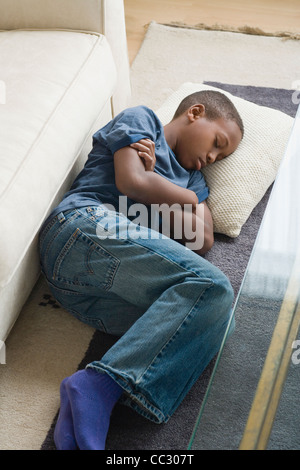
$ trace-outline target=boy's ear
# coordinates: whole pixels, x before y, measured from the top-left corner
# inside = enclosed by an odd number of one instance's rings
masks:
[[[200,117],[204,117],[205,113],[205,106],[202,104],[196,104],[192,106],[191,106],[188,111],[188,116],[191,121],[195,121],[194,120],[199,118]]]

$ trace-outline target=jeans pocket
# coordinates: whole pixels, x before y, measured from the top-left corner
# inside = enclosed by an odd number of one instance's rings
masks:
[[[53,269],[52,279],[66,286],[91,286],[101,288],[108,291],[112,286],[114,277],[121,261],[106,250],[78,228],[77,228],[64,245],[56,258]]]

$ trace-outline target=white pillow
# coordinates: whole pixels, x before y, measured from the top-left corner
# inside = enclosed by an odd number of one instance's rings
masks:
[[[191,83],[184,83],[179,89],[170,96],[156,113],[164,125],[171,120],[179,104],[185,96],[200,90],[216,90],[222,92],[233,102],[243,119],[245,131],[243,139],[235,152],[225,159],[207,167],[202,170],[210,191],[207,203],[211,211],[214,223],[214,231],[234,238],[238,236],[242,227],[275,178],[290,135],[294,119],[282,112],[247,101],[222,90],[207,85]]]

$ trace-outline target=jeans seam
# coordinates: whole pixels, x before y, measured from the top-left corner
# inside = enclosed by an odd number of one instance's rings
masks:
[[[41,247],[46,236],[51,228],[55,223],[57,220],[57,216],[54,216],[43,229],[40,235],[39,243]]]
[[[45,265],[47,265],[47,260],[49,252],[49,251],[51,248],[52,244],[55,239],[66,225],[67,225],[74,220],[78,218],[78,214],[80,214],[76,212],[78,211],[74,211],[74,213],[70,218],[65,220],[59,227],[52,236],[50,240],[48,242],[44,252],[42,253],[43,263]],[[41,251],[43,251],[42,248],[41,246]]]
[[[111,376],[123,389],[127,395],[130,401],[135,404],[139,413],[143,416],[147,418],[156,423],[166,422],[169,417],[165,415],[162,411],[153,405],[143,394],[139,392],[134,390],[134,385],[131,379],[128,375],[124,373],[120,374],[120,373],[109,366],[100,364],[99,366],[92,363],[87,365],[87,367],[98,371],[104,372]],[[125,399],[121,401],[125,404],[127,404]],[[136,409],[135,407],[131,405],[131,408]],[[154,419],[153,414],[155,417]]]
[[[169,263],[170,263],[175,266],[179,270],[177,271],[189,273],[194,276],[203,280],[203,278],[196,273],[196,272],[191,269],[189,269],[176,262],[173,260],[171,260],[162,254],[157,252],[149,247],[147,247],[147,248],[143,246],[143,248],[148,250],[146,251],[150,251],[161,258],[162,258]],[[138,246],[142,246],[138,243],[130,240],[130,244],[131,243]],[[173,241],[176,243],[177,243],[174,239]]]

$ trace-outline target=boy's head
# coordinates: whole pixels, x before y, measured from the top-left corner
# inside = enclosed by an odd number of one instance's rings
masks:
[[[224,158],[231,154],[237,147],[243,136],[244,132],[244,128],[242,120],[234,104],[221,92],[209,90],[204,90],[192,94],[183,99],[176,111],[171,122],[167,125],[165,129],[171,143],[178,160],[184,168],[199,170],[207,165]]]
[[[206,119],[211,120],[215,120],[219,118],[223,118],[227,120],[233,120],[237,124],[240,129],[243,137],[244,132],[244,128],[242,120],[236,108],[230,99],[224,94],[220,92],[211,90],[203,90],[189,95],[182,100],[177,109],[174,115],[173,119],[175,119],[181,115],[193,105],[201,103],[205,107],[205,111]]]

